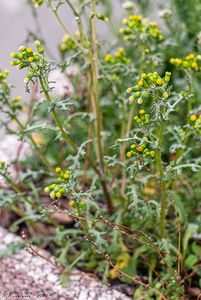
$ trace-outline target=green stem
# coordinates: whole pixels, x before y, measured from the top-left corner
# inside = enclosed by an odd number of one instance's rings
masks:
[[[91,66],[91,70],[89,71],[90,91],[91,105],[94,107],[96,119],[95,120],[95,125],[97,140],[97,154],[99,162],[100,168],[100,175],[101,184],[106,203],[107,203],[108,211],[111,215],[113,212],[113,208],[111,198],[109,193],[107,187],[105,180],[103,179],[104,173],[103,145],[102,140],[101,134],[102,126],[102,119],[99,100],[98,77],[98,66],[97,49],[96,34],[95,13],[96,1],[92,0],[91,3],[90,31],[91,36],[90,39],[90,46],[88,51],[75,39],[71,36],[72,39],[81,50],[84,54],[88,54]],[[83,27],[81,19],[78,13],[72,4],[70,0],[66,0],[66,2],[69,6],[73,12],[77,19],[78,27],[80,34],[80,41],[84,46],[84,40]],[[66,134],[57,116],[55,111],[53,109],[53,114],[55,121],[61,132],[64,138],[72,147],[76,152],[76,146],[72,142],[70,138]],[[52,7],[50,1],[48,1],[49,6],[55,15],[59,23],[65,32],[69,34],[67,29],[61,19],[57,13],[57,10]],[[52,102],[48,94],[46,87],[44,86],[42,78],[40,78],[42,88],[46,96],[48,102]]]
[[[97,49],[96,26],[96,22],[95,18],[96,10],[96,0],[91,0],[91,5],[90,28],[90,45],[89,58],[91,65],[91,78],[90,83],[91,81],[92,96],[91,98],[93,102],[95,111],[95,125],[97,140],[97,148],[99,164],[101,173],[101,177],[104,176],[105,171],[104,160],[104,156],[103,143],[101,134],[102,128],[102,115],[100,105],[99,93],[98,76],[99,72],[98,61]],[[108,191],[106,183],[104,179],[102,177],[101,182],[101,183],[103,190],[108,209],[108,211],[111,215],[113,212],[113,207],[110,195]]]
[[[87,221],[83,220],[80,220],[80,224],[86,237],[88,238],[90,237],[87,224]],[[79,204],[76,200],[75,203],[75,204],[77,211],[78,216],[81,217],[81,213]],[[74,199],[74,195],[70,192],[69,193],[70,197],[73,199]]]
[[[99,162],[102,173],[104,173],[104,169],[103,150],[103,146],[101,134],[102,126],[102,116],[100,108],[99,92],[97,91],[99,90],[98,83],[98,66],[97,49],[96,32],[95,11],[96,2],[95,0],[91,0],[91,15],[90,19],[91,43],[90,60],[91,64],[92,82],[92,86],[94,102],[96,119],[95,120],[95,124],[97,137],[98,155]]]
[[[77,22],[80,35],[80,39],[82,43],[83,41],[83,28],[82,21],[79,14],[75,8],[72,4],[70,0],[66,0],[67,5],[68,4],[72,11],[75,17]]]
[[[57,9],[56,9],[52,6],[50,1],[48,1],[49,6],[54,14],[57,20],[63,29],[66,34],[70,36],[73,41],[78,47],[78,49],[79,47],[81,51],[82,49],[82,52],[85,52],[85,50],[79,42],[71,35],[70,34],[67,29],[60,17],[57,12]]]
[[[163,168],[161,156],[161,149],[163,141],[163,134],[164,128],[164,124],[159,124],[156,131],[156,134],[158,138],[158,146],[156,150],[156,167],[157,171],[160,175],[160,178],[162,178],[164,173]]]
[[[126,133],[125,135],[127,139],[129,136],[132,124],[133,117],[134,113],[134,104],[132,104],[130,108],[128,120],[126,131]],[[127,171],[123,170],[122,180],[121,189],[122,194],[126,193],[125,192],[126,186],[126,172]],[[120,152],[119,161],[122,162],[124,158],[126,150],[127,144],[125,144],[127,143],[123,144]]]
[[[186,72],[187,76],[187,80],[188,84],[187,91],[189,94],[194,94],[193,87],[193,77],[191,73],[192,72],[188,73],[190,72]],[[193,98],[192,96],[189,100],[188,98],[187,107],[187,116],[186,114],[187,121],[188,123],[189,114],[192,109],[193,103]]]
[[[163,178],[164,174],[164,172],[161,155],[161,149],[163,141],[164,125],[164,123],[159,123],[156,133],[158,138],[158,146],[156,150],[156,170],[160,177],[160,192],[161,204],[160,223],[160,232],[161,238],[162,240],[165,236],[165,227],[166,207],[166,183]],[[162,122],[164,122],[163,119]]]
[[[1,172],[0,173],[0,174],[11,187],[16,193],[18,195],[19,199],[20,197],[33,208],[38,212],[44,214],[45,214],[48,219],[50,223],[56,226],[57,224],[53,218],[46,212],[44,213],[39,205],[35,204],[30,200],[26,197],[16,184],[13,182],[11,178],[10,178],[5,174]],[[20,217],[25,216],[25,214],[18,208],[14,206],[12,206],[12,208]],[[33,226],[38,225],[30,220],[30,224]]]
[[[23,194],[16,184],[6,175],[4,173],[0,173],[0,174],[12,188],[17,194],[21,194],[21,198],[27,203],[33,207],[35,208],[38,206],[33,205],[33,203],[25,196]]]
[[[57,113],[53,107],[52,112],[52,114],[56,124],[61,133],[62,136],[67,143],[68,144],[70,145],[73,150],[74,154],[75,153],[77,152],[77,148],[76,146],[66,132],[63,127],[57,114]],[[39,78],[41,86],[42,89],[49,104],[50,103],[51,105],[52,101],[50,97],[45,84],[41,76]]]

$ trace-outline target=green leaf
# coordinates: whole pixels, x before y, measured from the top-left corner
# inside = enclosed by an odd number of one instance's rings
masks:
[[[193,252],[196,256],[201,256],[201,246],[200,246],[194,242],[193,242],[191,246],[191,248]]]
[[[69,282],[69,274],[70,276],[69,272],[65,272],[65,271],[61,274],[60,278],[62,287],[65,287],[63,288],[67,287],[67,286]]]
[[[197,227],[195,224],[190,223],[189,225],[188,223],[188,226],[184,236],[183,243],[183,255],[184,259],[187,253],[188,247],[188,246],[190,238],[192,238],[192,237],[196,231]]]
[[[188,270],[192,269],[192,268],[198,261],[198,259],[195,255],[191,254],[192,255],[189,255],[185,261],[185,265]]]
[[[12,243],[7,246],[3,249],[0,250],[0,258],[5,258],[11,256],[15,254],[20,250],[24,248],[26,246],[26,242],[22,241],[23,242]]]

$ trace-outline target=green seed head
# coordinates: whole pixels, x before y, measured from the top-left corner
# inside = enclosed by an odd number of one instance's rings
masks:
[[[39,40],[36,40],[34,43],[36,47],[42,46],[41,45],[41,44]]]

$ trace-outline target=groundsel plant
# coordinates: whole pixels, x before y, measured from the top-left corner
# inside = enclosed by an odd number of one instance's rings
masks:
[[[30,103],[26,104],[19,96],[11,97],[11,87],[7,82],[8,71],[0,71],[0,101],[1,109],[7,119],[1,123],[9,133],[18,136],[22,143],[28,142],[33,152],[22,161],[18,159],[10,163],[0,162],[0,174],[10,188],[0,194],[3,205],[10,208],[20,218],[11,227],[13,231],[18,231],[20,224],[45,232],[49,237],[48,242],[56,257],[58,263],[63,266],[61,280],[65,285],[70,270],[75,265],[83,270],[96,273],[105,283],[121,281],[134,287],[133,298],[151,300],[168,299],[172,300],[189,299],[191,290],[199,279],[200,224],[199,207],[201,164],[200,159],[201,109],[197,92],[196,78],[200,71],[200,53],[188,54],[184,59],[174,57],[172,48],[183,46],[173,43],[171,37],[172,31],[163,33],[156,22],[142,16],[132,1],[124,1],[123,6],[123,18],[121,27],[117,29],[112,22],[112,14],[110,1],[83,1],[59,0],[32,0],[30,4],[35,13],[43,7],[51,11],[65,35],[58,46],[60,57],[57,62],[50,58],[44,42],[40,37],[31,44],[20,46],[17,52],[12,52],[10,65],[26,72],[24,80],[26,91],[31,93]],[[54,83],[50,79],[50,74],[56,69],[66,75],[70,67],[76,67],[78,71],[70,75],[73,91],[69,99],[60,99],[53,95]],[[71,12],[77,25],[77,30],[74,34],[70,33],[67,26],[60,16],[61,7],[67,7]],[[97,33],[96,25],[109,27],[108,42],[103,43]],[[58,215],[65,215],[71,222],[69,226],[64,225]],[[50,225],[54,228],[53,233],[44,229]],[[17,171],[17,176],[13,175],[12,167]],[[180,72],[186,75],[180,81]],[[182,51],[176,56],[184,57]]]

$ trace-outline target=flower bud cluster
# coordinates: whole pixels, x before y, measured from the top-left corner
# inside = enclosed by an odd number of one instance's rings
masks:
[[[82,210],[85,206],[84,202],[83,201],[79,201],[79,202],[75,200],[70,200],[68,203],[68,205],[76,209]]]
[[[30,70],[24,80],[25,84],[35,76],[37,76],[38,72],[40,68],[39,65],[41,64],[43,65],[46,61],[45,57],[44,56],[44,49],[40,42],[39,40],[35,41],[35,45],[38,53],[34,52],[32,48],[23,46],[19,46],[18,53],[11,53],[11,58],[15,59],[11,61],[10,65],[13,66],[18,66],[19,71],[20,70],[27,67],[30,67]]]
[[[22,97],[20,96],[18,96],[14,98],[9,101],[10,105],[11,108],[13,112],[20,111],[21,111],[25,108],[24,107],[20,102],[22,101]]]
[[[190,115],[189,118],[190,125],[200,134],[201,134],[201,115],[198,116],[194,114],[195,115]]]
[[[0,84],[5,83],[6,83],[6,78],[7,78],[9,73],[8,70],[4,70],[3,72],[0,68]]]
[[[8,70],[3,70],[5,71],[0,70],[0,93],[3,97],[1,99],[1,104],[3,105],[7,105],[8,110],[9,108],[9,113],[12,112],[12,113],[18,111],[23,110],[24,108],[24,107],[20,102],[22,101],[22,97],[20,96],[18,96],[12,99],[10,99],[10,88],[8,84],[7,85],[7,80],[6,80],[9,73],[8,74]]]
[[[10,89],[7,83],[7,79],[9,72],[8,74],[8,70],[4,70],[4,71],[0,69],[0,97],[1,95],[0,100],[2,106],[3,104],[9,95],[10,93]]]
[[[135,121],[142,126],[147,126],[145,125],[149,124],[150,116],[149,114],[146,114],[144,109],[141,109],[139,112],[139,116],[135,116],[134,118],[134,122]]]
[[[190,53],[192,54],[187,55],[184,59],[178,58],[170,58],[170,63],[178,68],[189,69],[197,71],[201,71],[201,55],[197,55]]]
[[[148,138],[147,137],[143,137],[142,142],[139,144],[132,144],[130,147],[129,151],[127,153],[127,157],[129,158],[138,154],[142,156],[142,158],[148,158],[146,157],[153,158],[155,157],[155,152],[152,148],[151,150],[149,143],[146,142],[148,142]]]
[[[103,21],[107,23],[108,21],[109,23],[109,18],[100,13],[96,14],[96,16],[98,19]]]
[[[63,37],[62,42],[59,46],[59,51],[60,49],[61,53],[66,53],[70,51],[75,49],[76,48],[76,44],[75,43],[71,37],[71,36],[67,34]],[[77,35],[76,33],[77,37],[79,36],[78,32]]]
[[[64,171],[59,167],[58,166],[55,170],[58,175],[57,182],[57,183],[52,184],[44,188],[45,193],[49,193],[51,198],[55,199],[56,198],[61,198],[64,194],[66,190],[65,188],[65,184],[69,182],[70,176],[70,171],[68,170]]]
[[[126,18],[122,20],[123,27],[119,29],[119,33],[124,35],[124,39],[127,40],[132,40],[133,37],[131,36],[134,34],[140,34],[145,33],[149,36],[153,38],[157,41],[161,41],[164,39],[163,35],[158,27],[156,22],[150,22],[142,17],[143,16],[133,15],[129,15],[129,17],[127,20]]]
[[[124,48],[120,48],[114,53],[114,57],[113,55],[109,53],[105,55],[104,60],[106,63],[111,64],[119,63],[128,64],[130,61],[130,59],[126,57],[125,51]]]
[[[127,89],[127,93],[130,94],[129,100],[131,104],[135,101],[139,104],[143,104],[144,100],[149,100],[151,96],[150,88],[155,88],[161,97],[163,97],[165,101],[168,97],[168,93],[166,91],[166,87],[170,80],[171,74],[170,72],[166,72],[164,78],[161,78],[159,74],[156,72],[152,73],[145,73],[141,74],[140,78],[137,84],[137,85],[134,86]]]

